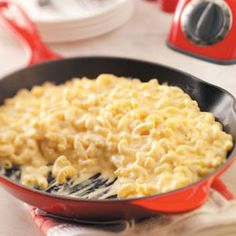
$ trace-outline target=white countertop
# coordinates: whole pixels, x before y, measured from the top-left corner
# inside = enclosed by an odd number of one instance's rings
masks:
[[[49,46],[66,57],[86,55],[107,55],[128,57],[137,58],[164,64],[186,71],[204,80],[222,87],[229,91],[236,97],[236,65],[222,66],[213,64],[189,57],[171,50],[166,45],[166,40],[169,29],[170,29],[171,15],[160,12],[155,4],[146,2],[139,0],[133,18],[125,25],[119,29],[105,35],[93,39],[70,43],[51,45]],[[40,236],[41,234],[30,218],[29,214],[25,209],[23,204],[9,195],[4,190],[0,189],[0,235],[9,236],[25,236],[29,235]],[[24,66],[26,62],[26,56],[17,42],[7,32],[0,28],[0,77],[5,75]],[[223,177],[226,182],[229,186],[232,192],[236,193],[236,164],[234,164]]]

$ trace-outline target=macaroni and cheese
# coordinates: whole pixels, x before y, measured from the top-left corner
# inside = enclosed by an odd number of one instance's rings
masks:
[[[108,74],[101,74],[94,81],[87,78],[73,79],[60,85],[56,85],[47,82],[41,86],[35,86],[30,90],[22,89],[12,98],[6,99],[4,103],[0,108],[0,164],[6,168],[10,168],[14,165],[21,166],[21,182],[26,185],[43,189],[48,188],[48,174],[52,175],[60,185],[71,179],[77,179],[92,175],[99,172],[109,176],[118,177],[116,182],[111,189],[121,198],[137,197],[166,192],[194,183],[215,169],[224,162],[228,152],[233,146],[232,136],[224,132],[220,123],[216,122],[213,114],[200,111],[198,104],[179,88],[165,84],[160,85],[155,78],[147,82],[142,82],[138,79],[131,79]]]

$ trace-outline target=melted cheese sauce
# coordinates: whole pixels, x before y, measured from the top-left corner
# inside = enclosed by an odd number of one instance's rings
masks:
[[[224,132],[220,123],[216,122],[213,114],[200,111],[198,104],[179,88],[174,86],[160,85],[156,79],[151,80],[145,83],[137,79],[132,79],[105,74],[101,74],[94,81],[86,78],[72,80],[60,85],[46,83],[41,86],[36,86],[30,90],[21,90],[13,98],[7,99],[0,108],[0,164],[6,168],[16,165],[21,166],[21,183],[44,190],[52,187],[47,180],[50,173],[55,179],[54,186],[75,186],[98,173],[102,173],[103,178],[99,177],[97,181],[101,183],[102,179],[109,179],[102,187],[90,192],[89,187],[84,188],[82,192],[88,192],[86,196],[90,198],[95,198],[103,193],[104,198],[114,195],[124,198],[144,196],[166,192],[185,186],[197,181],[212,171],[224,162],[228,151],[233,147],[232,136]],[[68,194],[68,188],[61,187],[56,194]],[[84,197],[78,191],[70,194],[75,197]],[[105,186],[108,182],[116,178],[118,179],[111,185]]]

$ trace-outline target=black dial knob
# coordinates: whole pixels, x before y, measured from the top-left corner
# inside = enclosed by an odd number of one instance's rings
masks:
[[[197,0],[189,3],[189,4],[184,11],[181,19],[182,23],[182,28],[187,38],[192,42],[196,44],[205,45],[211,45],[223,40],[229,31],[231,26],[232,21],[231,12],[228,6],[224,1],[210,0]]]

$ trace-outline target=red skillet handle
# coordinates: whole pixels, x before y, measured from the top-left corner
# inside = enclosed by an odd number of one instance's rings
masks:
[[[44,61],[51,60],[59,59],[62,57],[57,54],[51,51],[42,41],[38,33],[36,28],[29,18],[17,5],[17,4],[6,1],[0,1],[0,19],[9,30],[15,35],[17,39],[21,41],[29,53],[29,58],[28,65],[39,63]]]
[[[217,178],[213,181],[213,183],[211,187],[223,195],[227,200],[231,200],[235,199],[234,195],[229,191],[227,187],[222,180],[219,177]]]
[[[226,199],[231,200],[235,199],[235,196],[229,191],[227,187],[224,183],[220,178],[220,175],[224,173],[236,160],[236,156],[234,156],[223,168],[215,177],[215,178],[211,184],[211,187],[222,194]]]

